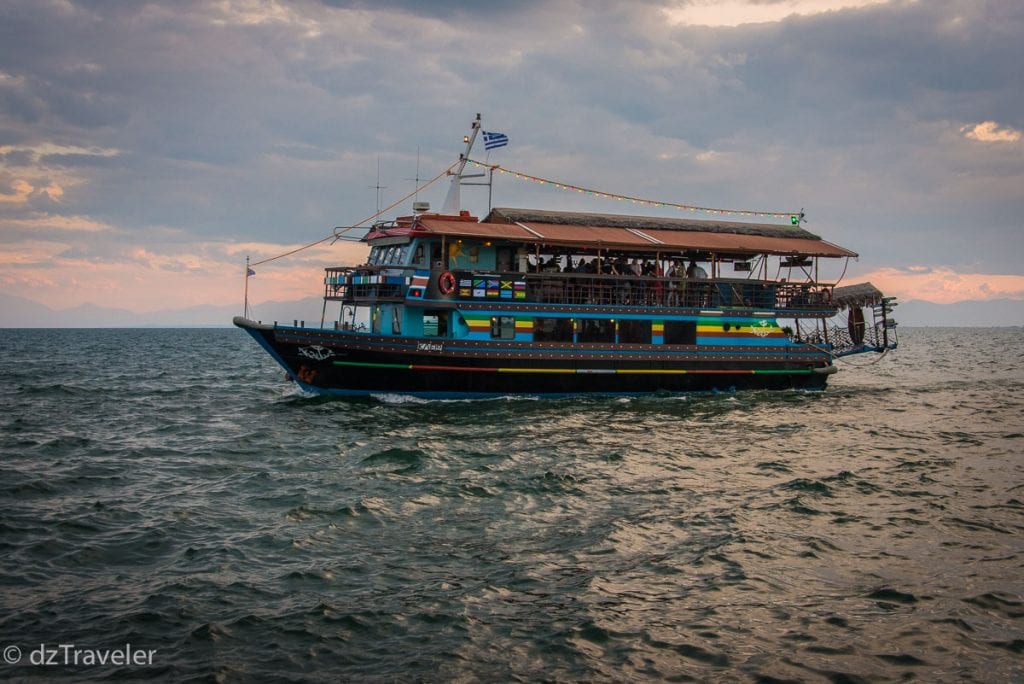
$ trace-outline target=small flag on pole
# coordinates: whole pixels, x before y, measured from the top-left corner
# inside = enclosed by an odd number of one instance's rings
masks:
[[[504,146],[507,146],[509,141],[507,135],[503,134],[503,133],[482,131],[482,133],[484,138],[485,150],[489,150]]]
[[[256,273],[255,272],[252,268],[247,268],[247,277],[255,276]]]

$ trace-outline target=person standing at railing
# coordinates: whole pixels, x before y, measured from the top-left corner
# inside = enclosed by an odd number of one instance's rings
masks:
[[[708,284],[703,282],[701,283],[692,283],[686,284],[687,292],[688,305],[693,306],[706,306]],[[691,258],[688,266],[686,270],[686,276],[687,280],[707,280],[707,272],[696,263],[695,259]]]
[[[668,272],[668,298],[667,302],[668,306],[677,306],[680,304],[679,293],[684,284],[683,279],[684,273],[678,269],[676,263],[672,262]]]

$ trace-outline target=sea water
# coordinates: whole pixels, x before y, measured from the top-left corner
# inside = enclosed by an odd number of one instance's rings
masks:
[[[549,400],[423,401],[395,395],[363,400],[327,400],[301,395],[246,333],[238,330],[1,330],[0,368],[0,677],[7,679],[262,681],[903,681],[1024,681],[1024,336],[1021,329],[906,329],[894,354],[851,357],[825,391]]]

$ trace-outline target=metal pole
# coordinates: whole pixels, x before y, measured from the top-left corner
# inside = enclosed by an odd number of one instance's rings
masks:
[[[248,299],[248,283],[250,271],[250,258],[247,254],[246,260],[245,275],[244,300],[243,317],[247,318],[249,314]]]

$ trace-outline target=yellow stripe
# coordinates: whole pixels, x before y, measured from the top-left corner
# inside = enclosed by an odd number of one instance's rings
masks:
[[[679,370],[669,369],[660,370],[652,369],[618,369],[615,374],[677,374],[679,375],[688,373],[688,370],[677,369]]]
[[[755,328],[760,331],[766,331],[768,334],[781,332],[781,328],[774,326],[768,326],[764,327],[758,326],[731,326],[728,331],[722,329],[722,325],[713,325],[711,326],[698,326],[697,331],[701,333],[727,334],[734,333],[752,333]]]

